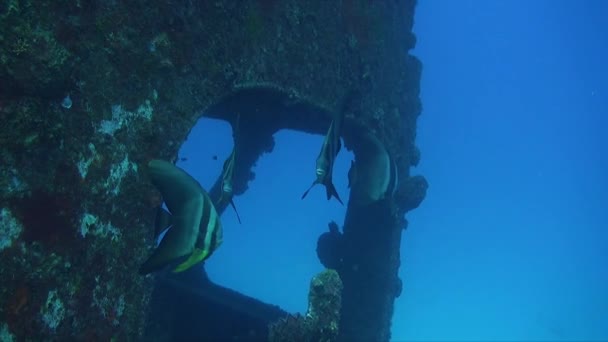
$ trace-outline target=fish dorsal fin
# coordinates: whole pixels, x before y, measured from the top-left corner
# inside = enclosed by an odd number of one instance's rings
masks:
[[[154,238],[158,238],[161,233],[171,226],[172,222],[172,218],[170,213],[160,205],[156,210],[155,224],[154,229]]]
[[[199,198],[204,190],[196,180],[182,169],[168,162],[161,160],[151,160],[148,165],[149,172],[152,183],[161,193],[164,201],[169,211],[175,216],[181,208],[182,204],[196,198]]]

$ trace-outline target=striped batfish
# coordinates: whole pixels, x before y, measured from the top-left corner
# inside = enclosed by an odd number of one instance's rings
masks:
[[[155,226],[155,233],[160,234],[162,230],[169,227],[167,232],[155,250],[139,269],[139,274],[147,274],[160,269],[182,258],[188,258],[177,266],[172,272],[181,272],[209,258],[212,254],[222,243],[222,228],[219,216],[209,196],[196,180],[183,170],[168,162],[160,160],[153,160],[148,163],[148,167],[151,180],[155,187],[159,190],[168,209],[158,208]]]
[[[351,188],[350,200],[352,204],[359,206],[369,205],[378,201],[391,198],[395,193],[399,185],[398,169],[395,160],[390,156],[383,143],[375,136],[369,133],[360,139],[363,143],[361,148],[357,150],[355,156],[356,160],[351,162],[351,167],[348,173],[349,188]]]
[[[333,183],[332,178],[333,168],[335,159],[341,148],[340,134],[344,117],[344,110],[331,121],[331,123],[325,138],[320,152],[316,160],[316,178],[310,187],[306,190],[302,196],[302,200],[306,197],[309,191],[317,184],[323,184],[326,188],[327,199],[330,200],[333,195],[342,205],[343,203],[338,194]]]
[[[238,136],[239,132],[239,128],[240,114],[238,114],[233,136],[234,138],[234,142],[232,151],[230,155],[226,160],[223,165],[222,178],[222,183],[221,194],[218,203],[222,203],[226,200],[231,205],[235,212],[239,223],[241,223],[240,217],[233,200],[233,178],[235,167],[237,153],[237,149],[239,144]]]

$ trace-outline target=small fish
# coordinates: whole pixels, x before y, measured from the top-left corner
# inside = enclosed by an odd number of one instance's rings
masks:
[[[395,160],[391,157],[382,143],[374,136],[370,134],[367,138],[366,147],[359,150],[356,156],[356,160],[351,162],[351,166],[348,172],[348,185],[351,190],[351,198],[356,205],[366,205],[389,197],[394,195],[398,188],[399,183],[398,170]]]
[[[217,155],[213,155],[212,158],[214,160],[218,160],[218,156]]]
[[[343,206],[343,203],[338,194],[333,183],[332,178],[333,168],[335,159],[341,148],[341,144],[340,137],[342,124],[344,116],[344,112],[341,112],[331,123],[325,138],[319,155],[316,161],[316,179],[308,189],[304,193],[301,198],[304,199],[312,188],[317,184],[323,184],[326,188],[327,198],[329,201],[333,195]]]
[[[220,196],[219,203],[223,201],[228,201],[234,210],[237,216],[239,223],[241,223],[240,215],[237,210],[233,200],[233,192],[232,181],[236,156],[236,146],[235,146],[227,160],[225,161],[223,166],[222,181],[222,191]]]
[[[238,143],[239,125],[240,115],[237,115],[237,120],[235,125],[234,136],[234,145],[232,151],[230,155],[225,161],[223,165],[222,178],[222,191],[220,196],[219,203],[221,203],[224,201],[228,201],[234,210],[236,214],[239,223],[241,223],[240,215],[237,210],[233,200],[233,178],[236,161]]]
[[[209,196],[196,180],[183,170],[168,162],[160,160],[153,160],[148,163],[148,168],[152,183],[159,189],[169,211],[159,208],[156,212],[155,234],[158,235],[169,226],[168,231],[152,254],[139,269],[139,274],[147,274],[160,269],[184,257],[189,257],[176,267],[172,272],[181,272],[209,258],[218,247],[222,244],[223,232],[220,218]]]

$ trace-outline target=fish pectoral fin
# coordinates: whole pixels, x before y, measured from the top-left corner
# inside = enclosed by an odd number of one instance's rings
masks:
[[[332,181],[330,180],[328,181],[326,185],[326,189],[327,199],[330,200],[332,196],[336,198],[340,203],[340,204],[344,205],[334,186]]]
[[[304,199],[307,195],[310,190],[318,183],[316,182],[317,181],[313,182],[311,186],[305,191],[301,198],[302,199]]]
[[[196,247],[188,259],[176,267],[173,271],[175,273],[182,272],[188,269],[198,263],[204,261],[209,254],[208,250],[204,250]]]
[[[173,225],[167,232],[159,244],[139,270],[141,274],[147,274],[165,267],[173,262],[177,259],[191,254],[195,246],[198,234],[201,217],[202,199],[197,199],[182,204],[176,211],[172,217]]]
[[[155,224],[154,231],[154,238],[158,238],[161,233],[171,226],[172,222],[172,217],[170,213],[165,209],[160,206],[156,210]]]
[[[241,224],[241,221],[240,216],[237,210],[233,200],[231,198],[230,203],[236,214],[239,224]]]

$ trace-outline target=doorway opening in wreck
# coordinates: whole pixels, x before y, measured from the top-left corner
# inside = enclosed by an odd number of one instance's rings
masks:
[[[243,223],[238,222],[235,212],[231,207],[227,207],[221,216],[224,232],[224,243],[205,264],[206,273],[213,282],[270,304],[274,304],[289,312],[307,312],[309,283],[312,277],[324,269],[315,253],[318,236],[327,231],[329,221],[335,221],[341,228],[347,209],[334,199],[327,201],[324,186],[316,185],[305,199],[300,198],[315,178],[315,162],[323,141],[324,136],[283,129],[274,134],[274,147],[271,153],[263,154],[251,171],[255,173],[255,179],[249,182],[245,194],[234,196],[234,202]],[[223,163],[229,156],[233,147],[232,128],[227,121],[203,117],[195,125],[180,150],[177,165],[184,169],[200,182],[205,189],[209,190],[222,172]],[[342,200],[347,204],[349,193],[347,175],[354,153],[343,148],[337,158],[334,169],[334,183]]]

